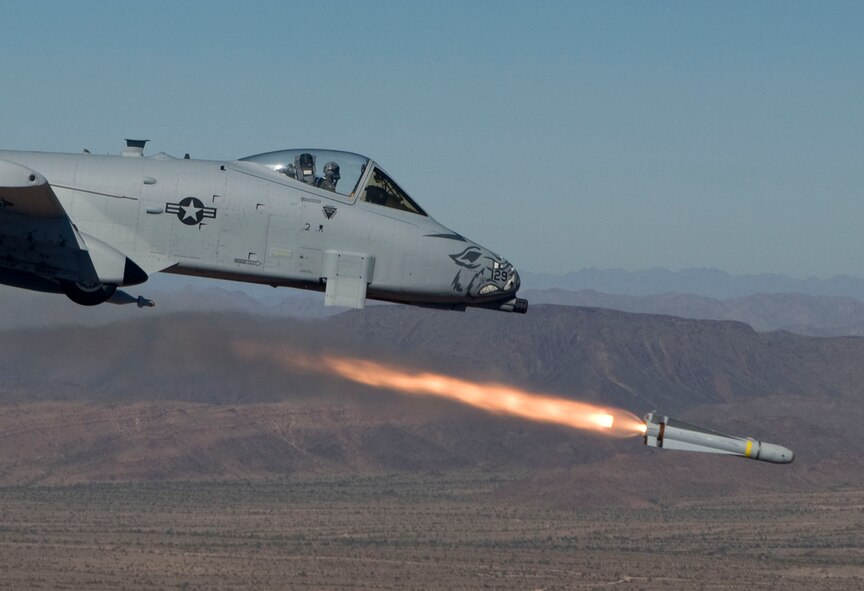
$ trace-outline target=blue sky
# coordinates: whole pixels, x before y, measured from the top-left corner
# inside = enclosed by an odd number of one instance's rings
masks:
[[[665,268],[715,267],[734,273],[778,272],[794,276],[864,275],[864,34],[864,2],[741,2],[57,2],[6,2],[0,22],[0,149],[119,152],[124,137],[150,137],[149,151],[223,160],[288,147],[328,147],[360,152],[377,159],[436,219],[510,258],[520,269],[561,274],[585,267]]]

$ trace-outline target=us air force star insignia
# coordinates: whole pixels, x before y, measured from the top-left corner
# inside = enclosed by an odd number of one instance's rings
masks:
[[[330,205],[327,205],[323,206],[323,212],[325,216],[328,220],[332,218],[337,212],[338,211],[336,207]]]
[[[165,213],[171,213],[176,214],[179,220],[187,225],[198,225],[206,218],[216,218],[216,208],[205,207],[199,198],[192,197],[186,197],[178,203],[166,203]]]

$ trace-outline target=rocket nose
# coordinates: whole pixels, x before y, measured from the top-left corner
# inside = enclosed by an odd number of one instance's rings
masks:
[[[794,453],[789,449],[779,445],[763,442],[760,447],[758,459],[775,463],[791,463],[794,459]]]

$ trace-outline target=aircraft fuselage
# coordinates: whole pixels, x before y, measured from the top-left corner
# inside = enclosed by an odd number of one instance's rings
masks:
[[[148,275],[158,271],[325,291],[328,304],[361,307],[366,298],[444,307],[482,306],[506,310],[527,306],[514,298],[519,286],[518,274],[506,260],[450,230],[427,215],[384,206],[357,198],[369,170],[363,170],[353,193],[346,195],[305,183],[253,161],[209,161],[156,157],[0,151],[0,158],[43,174],[76,230],[85,236],[85,242],[99,242],[124,255]],[[16,255],[20,248],[13,246],[0,266],[13,274],[36,274],[50,283],[74,280],[76,271],[53,256],[49,261],[60,270],[45,271],[46,266],[31,255]],[[0,236],[5,226],[27,224],[11,202],[0,214]],[[48,231],[40,244],[37,238],[36,251],[56,252]]]

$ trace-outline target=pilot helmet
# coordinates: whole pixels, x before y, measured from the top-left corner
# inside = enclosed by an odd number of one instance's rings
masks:
[[[334,161],[330,161],[325,164],[323,171],[325,177],[333,181],[341,179],[339,164]]]

